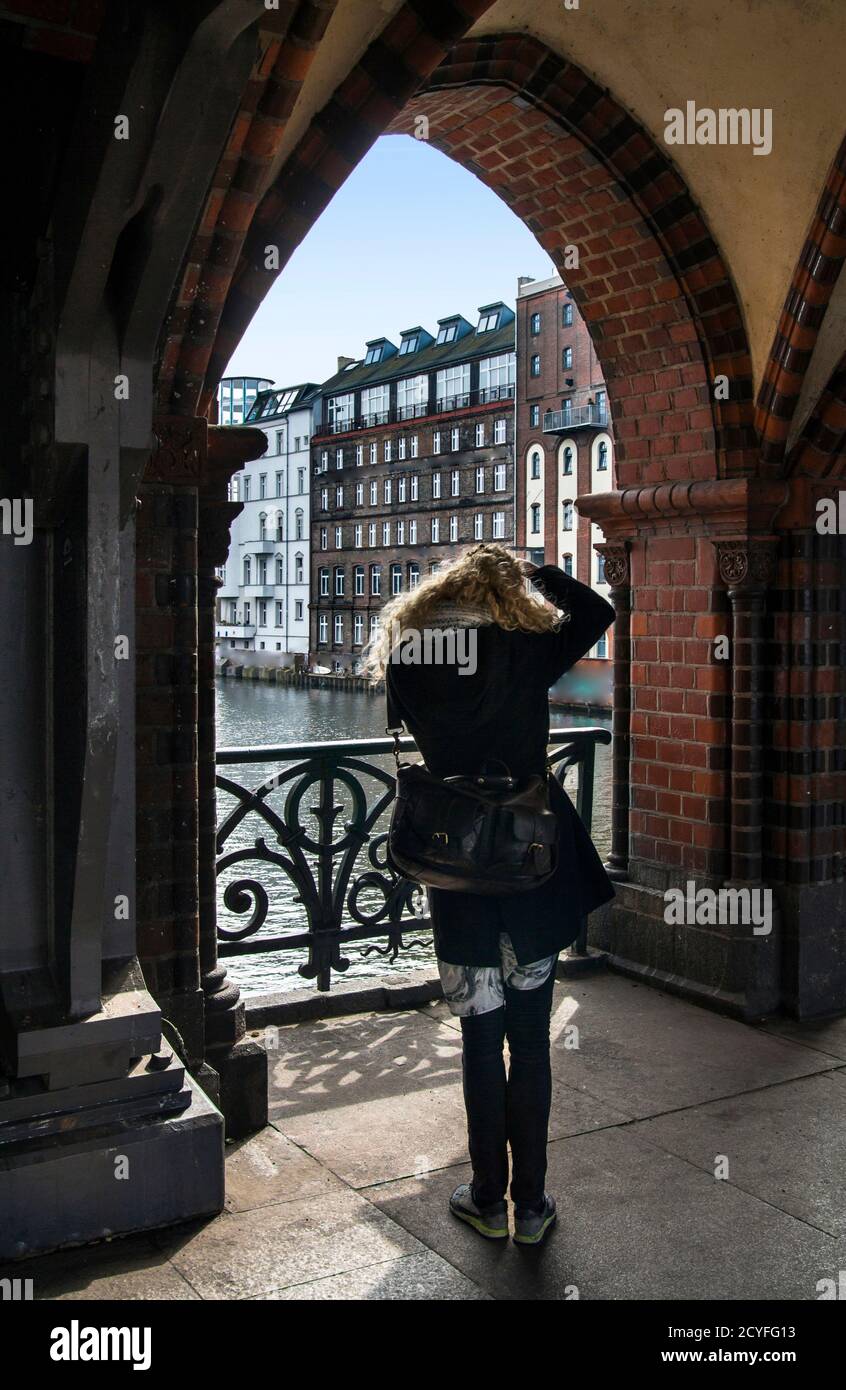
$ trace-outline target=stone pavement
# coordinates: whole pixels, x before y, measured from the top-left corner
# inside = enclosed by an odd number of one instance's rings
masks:
[[[816,1299],[818,1283],[846,1268],[846,1019],[811,1026],[781,1021],[749,1027],[611,973],[574,977],[557,984],[552,1023],[554,1084],[548,1185],[559,1201],[559,1225],[541,1251],[484,1242],[446,1212],[448,1194],[469,1175],[460,1076],[460,1029],[441,1001],[402,1012],[356,1014],[281,1027],[271,1062],[271,1124],[260,1135],[228,1146],[227,1212],[212,1221],[23,1262],[0,1273],[34,1277],[36,1298],[361,1300],[610,1299]],[[725,1180],[713,1177],[719,1162],[728,1165]]]

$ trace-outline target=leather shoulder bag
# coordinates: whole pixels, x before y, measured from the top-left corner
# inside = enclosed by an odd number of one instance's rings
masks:
[[[398,873],[425,886],[484,895],[511,895],[536,889],[554,874],[558,859],[558,821],[549,799],[549,770],[518,781],[503,763],[499,772],[488,771],[490,764],[475,772],[438,778],[422,763],[401,762],[399,736],[403,726],[388,692],[388,733],[393,734],[397,785],[388,838],[388,857]]]

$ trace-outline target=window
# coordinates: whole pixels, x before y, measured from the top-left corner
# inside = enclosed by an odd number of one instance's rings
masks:
[[[402,379],[397,383],[397,418],[402,420],[424,415],[428,408],[428,379],[425,373],[414,377]]]
[[[451,428],[451,450],[456,451],[460,449],[460,429],[457,425]]]
[[[295,583],[300,584],[304,582],[304,558],[301,553],[297,553],[295,557]]]
[[[410,478],[410,501],[417,501],[419,496],[419,475],[413,473]]]
[[[345,572],[343,567],[336,567],[334,572],[335,582],[334,591],[336,597],[343,597],[345,590]]]
[[[406,455],[406,438],[403,436],[398,439],[398,448],[397,455],[399,459],[405,459]]]
[[[298,493],[303,494],[305,490],[305,468],[301,467],[298,470]]]
[[[436,403],[438,409],[453,408],[469,404],[470,376],[470,363],[464,363],[438,370],[436,374]]]
[[[562,423],[568,425],[572,423],[572,407],[573,403],[571,398],[562,399],[561,405],[562,415]]]
[[[327,421],[332,431],[337,433],[351,425],[353,417],[354,399],[353,392],[341,395],[329,397],[327,401]]]
[[[573,325],[573,307],[572,303],[565,303],[563,307],[562,316],[562,326],[569,327]]]
[[[281,556],[276,556],[276,584],[283,584],[285,581],[285,567],[284,558]]]
[[[354,614],[353,625],[353,646],[359,646],[363,645],[363,631],[364,625],[362,613],[358,612]]]
[[[597,391],[595,398],[595,410],[597,423],[603,424],[607,423],[607,397],[605,391]]]
[[[388,521],[382,523],[382,546],[390,546],[390,537],[391,523]]]
[[[563,474],[568,475],[572,474],[573,468],[573,450],[571,446],[566,446],[563,451],[562,456],[562,468]]]
[[[295,514],[295,540],[303,540],[304,513],[302,508],[297,508]]]
[[[379,618],[378,614],[371,614],[369,621],[369,629],[370,639],[374,638],[378,630],[379,624]]]
[[[483,313],[480,317],[477,329],[477,333],[482,333],[495,330],[499,324],[500,310],[497,309],[492,311]]]
[[[257,626],[264,628],[267,626],[267,600],[262,599],[257,601]]]
[[[507,438],[507,422],[505,418],[499,418],[494,423],[494,429],[493,440],[494,444],[498,444],[505,443]]]
[[[390,504],[392,500],[392,478],[385,478],[383,485],[383,499],[386,504]]]
[[[436,345],[442,345],[447,344],[455,340],[458,326],[456,320],[439,324],[439,330],[436,339]]]
[[[245,557],[243,564],[243,581],[244,585],[249,585],[251,582],[251,561],[249,557]]]
[[[478,541],[483,539],[483,533],[484,513],[476,513],[474,517],[474,539]]]
[[[262,512],[259,517],[259,540],[263,541],[267,538],[266,534],[267,528],[267,518],[266,513]]]
[[[335,452],[335,463],[336,469],[342,469],[344,462],[344,453],[342,448],[337,448]]]
[[[396,541],[397,545],[403,545],[405,542],[405,522],[402,520],[398,520],[396,524]]]
[[[381,565],[373,565],[370,572],[371,578],[371,586],[370,591],[372,596],[381,596]]]
[[[320,510],[328,510],[328,487],[323,486],[320,490],[319,500]]]
[[[243,481],[243,498],[245,501],[250,499],[251,480],[249,476],[245,474]]]
[[[335,549],[342,549],[342,526],[335,526]]]
[[[413,545],[417,544],[418,524],[416,519],[412,518],[408,523],[409,529],[409,544]]]
[[[493,491],[504,491],[506,488],[506,463],[498,463],[494,465],[493,476]]]
[[[363,529],[361,524],[356,524],[354,527],[354,548],[359,550],[362,546],[362,541]]]
[[[343,485],[337,485],[335,493],[335,504],[337,508],[343,508],[344,502],[344,490]]]
[[[325,526],[321,526],[319,533],[320,546],[321,550],[326,550],[328,547],[328,528]]]
[[[374,465],[377,461],[377,445],[375,441],[369,444],[369,463]]]
[[[357,565],[354,569],[354,594],[357,596],[364,596],[364,585],[365,571],[363,566]]]
[[[282,478],[283,476],[281,472],[277,472],[275,476],[275,482],[276,496],[278,497],[282,495]]]
[[[355,460],[356,466],[361,466],[363,463],[363,444],[359,443],[355,445]]]
[[[367,345],[366,355],[364,361],[364,365],[371,365],[379,362],[382,357],[385,344],[385,340],[377,340],[379,341]]]
[[[257,583],[262,584],[267,584],[267,555],[257,556]]]
[[[328,597],[329,593],[329,577],[330,573],[328,568],[322,567],[319,570],[319,597]]]
[[[388,416],[390,387],[386,383],[362,389],[361,396],[361,414],[370,425],[386,423]]]
[[[434,544],[440,541],[440,519],[434,516],[431,520],[431,539]]]
[[[391,438],[387,438],[384,440],[383,451],[383,457],[385,462],[390,462],[392,458],[392,442]]]
[[[530,421],[530,427],[535,428],[539,426],[540,418],[540,409],[539,405],[531,405],[529,413]]]
[[[601,584],[606,584],[605,569],[605,557],[601,552],[596,552],[596,583]]]
[[[320,466],[318,471],[323,472],[328,471],[328,450],[322,450],[320,456]]]
[[[304,614],[303,609],[304,607],[303,600],[295,600],[295,621],[302,622]]]
[[[335,645],[342,645],[344,640],[343,631],[343,615],[339,613],[334,615],[333,630],[333,640]]]
[[[328,615],[320,613],[318,621],[318,639],[320,644],[325,645],[328,640]]]
[[[475,473],[475,489],[476,493],[483,493],[485,489],[485,471],[484,466],[476,466]]]
[[[359,506],[363,505],[364,497],[364,486],[362,482],[358,482],[355,486],[355,504]]]
[[[276,435],[276,451],[277,455],[283,453],[284,439],[284,431],[277,430],[275,433]]]
[[[540,530],[540,513],[541,509],[539,503],[535,503],[531,505],[531,530],[532,534],[539,534]]]
[[[283,627],[283,601],[276,601],[276,627]]]
[[[368,524],[368,546],[371,548],[376,546],[376,522],[372,522]]]
[[[244,604],[244,623],[248,626],[251,622],[251,603],[247,601]]]
[[[390,577],[391,593],[394,597],[402,592],[402,566],[397,563],[393,563],[390,569]]]
[[[408,569],[409,589],[413,589],[417,587],[420,575],[419,564],[416,562],[410,562]]]
[[[417,350],[419,341],[419,334],[416,333],[402,338],[399,350],[399,355],[406,355]]]
[[[440,429],[433,432],[433,454],[439,454],[442,450],[442,438]]]
[[[453,543],[457,542],[458,538],[458,517],[454,515],[449,518],[449,540]]]
[[[378,480],[371,480],[369,490],[370,505],[375,506],[378,501]]]
[[[485,426],[483,422],[477,422],[475,426],[475,447],[483,447],[485,444]]]
[[[541,457],[539,451],[533,451],[530,457],[530,475],[533,480],[541,478]]]
[[[503,539],[505,536],[505,524],[506,514],[502,511],[493,513],[493,520],[492,535],[493,539]]]
[[[572,577],[573,573],[573,555],[570,553],[565,553],[562,558],[563,562],[562,567],[565,574]]]
[[[480,361],[479,374],[480,400],[493,400],[512,396],[516,373],[516,358],[514,352],[500,354]]]
[[[540,376],[541,372],[541,359],[539,354],[533,354],[530,360],[530,376],[536,378]]]
[[[456,497],[460,495],[460,469],[452,469],[450,476],[450,495]]]
[[[440,499],[441,495],[441,480],[442,476],[440,472],[432,473],[432,495],[433,499]]]
[[[567,500],[562,503],[562,529],[569,531],[573,529],[573,518],[574,516],[572,500]]]
[[[562,351],[562,369],[565,370],[572,369],[573,365],[573,351],[572,346],[567,346]]]
[[[418,458],[418,436],[415,434],[410,437],[410,458]]]
[[[398,502],[406,502],[407,484],[407,480],[404,475],[398,478]]]
[[[596,645],[596,657],[599,659],[607,659],[608,653],[607,633],[603,633],[599,638]]]
[[[597,466],[597,470],[607,470],[608,466],[608,446],[605,441],[601,441],[598,447]]]
[[[542,320],[540,312],[535,312],[530,317],[530,334],[536,336],[540,333]]]

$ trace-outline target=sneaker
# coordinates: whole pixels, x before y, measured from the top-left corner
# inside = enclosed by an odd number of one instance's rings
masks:
[[[519,1208],[515,1207],[515,1232],[513,1238],[516,1243],[533,1245],[541,1243],[557,1218],[555,1201],[549,1194],[544,1194],[544,1206],[538,1211],[523,1209],[522,1215]]]
[[[507,1206],[505,1199],[490,1206],[480,1207],[474,1201],[470,1184],[461,1184],[455,1190],[449,1200],[449,1209],[456,1217],[465,1222],[486,1238],[493,1239],[507,1238],[509,1233],[508,1226]]]

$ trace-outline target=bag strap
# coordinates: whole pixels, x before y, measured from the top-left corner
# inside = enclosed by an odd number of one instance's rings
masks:
[[[393,737],[394,745],[393,752],[397,769],[401,767],[400,756],[401,752],[399,739],[403,729],[403,721],[391,691],[388,671],[385,675],[385,691],[388,723],[385,732]]]

